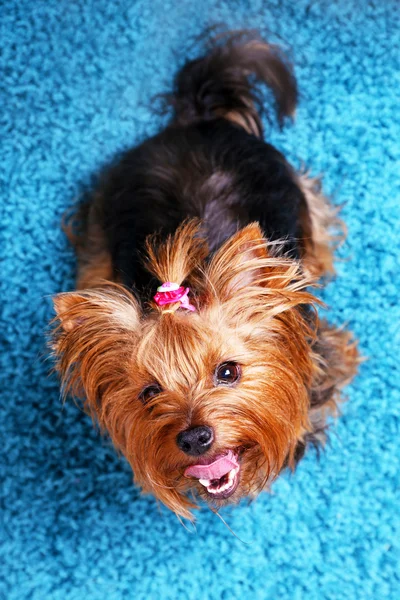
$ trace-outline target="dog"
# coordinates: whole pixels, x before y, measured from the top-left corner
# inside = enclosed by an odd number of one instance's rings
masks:
[[[161,501],[181,518],[191,519],[201,499],[217,512],[222,505],[253,497],[271,484],[285,468],[294,469],[308,446],[322,447],[326,441],[329,416],[336,416],[343,388],[356,374],[359,357],[356,343],[348,330],[334,327],[318,317],[319,302],[312,292],[318,281],[326,281],[333,272],[333,252],[345,229],[336,210],[323,195],[320,180],[296,171],[278,150],[263,140],[261,83],[272,91],[279,123],[294,115],[298,92],[293,69],[283,52],[254,33],[238,32],[214,40],[205,56],[186,62],[175,78],[172,94],[165,95],[174,113],[166,129],[125,153],[103,176],[100,185],[80,214],[82,233],[73,235],[78,259],[77,291],[58,295],[54,300],[56,315],[51,342],[63,391],[83,400],[85,409],[130,463],[137,485]]]

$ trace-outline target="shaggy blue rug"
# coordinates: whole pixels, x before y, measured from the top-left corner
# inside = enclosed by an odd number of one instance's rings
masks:
[[[0,8],[2,74],[0,78],[1,305],[0,598],[9,600],[232,599],[392,599],[400,598],[399,434],[400,276],[400,115],[399,111],[400,61],[400,20],[398,0],[185,0],[4,0]],[[235,536],[208,510],[199,511],[195,530],[188,531],[151,497],[142,497],[132,484],[130,470],[71,401],[62,408],[56,378],[50,375],[44,332],[52,313],[50,295],[74,286],[74,254],[60,228],[61,215],[89,188],[98,170],[118,152],[160,129],[164,119],[153,112],[151,97],[167,88],[198,34],[218,21],[233,27],[259,27],[272,41],[280,41],[293,57],[302,95],[295,123],[282,130],[267,127],[267,136],[298,166],[303,160],[315,174],[324,173],[324,189],[345,206],[343,213],[349,232],[336,279],[322,294],[331,307],[329,318],[336,323],[347,322],[360,340],[361,352],[370,358],[348,390],[349,400],[320,461],[310,451],[294,476],[285,475],[275,484],[272,495],[262,494],[255,503],[222,511]]]

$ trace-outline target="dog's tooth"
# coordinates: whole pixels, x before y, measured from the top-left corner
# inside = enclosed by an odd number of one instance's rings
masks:
[[[238,471],[238,469],[232,469],[229,473],[228,478],[231,483],[235,478]]]
[[[206,487],[210,486],[211,480],[203,479],[199,479],[199,483],[205,487]]]

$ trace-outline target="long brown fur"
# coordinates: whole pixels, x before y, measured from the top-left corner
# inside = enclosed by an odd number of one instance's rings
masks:
[[[333,276],[335,272],[334,265],[334,252],[344,240],[347,232],[345,224],[339,217],[340,207],[335,207],[329,203],[322,192],[322,186],[320,178],[310,176],[306,171],[298,175],[299,184],[303,192],[306,203],[306,207],[301,216],[303,234],[303,255],[302,259],[303,269],[316,278]]]
[[[88,289],[97,287],[107,281],[118,281],[115,275],[112,263],[112,258],[108,246],[105,233],[101,225],[101,217],[100,215],[102,207],[101,196],[96,196],[89,205],[84,203],[77,212],[68,218],[64,218],[63,225],[63,229],[74,248],[78,259],[78,271],[76,283],[76,289]]]
[[[198,286],[197,303],[198,312],[190,315],[180,310],[172,314],[155,305],[151,313],[120,285],[109,285],[101,289],[61,295],[56,300],[59,323],[54,345],[65,393],[86,398],[86,409],[109,435],[130,462],[137,482],[144,491],[151,492],[180,516],[190,518],[195,502],[186,496],[193,483],[183,476],[184,469],[195,461],[184,456],[175,443],[178,431],[206,423],[215,428],[217,443],[212,452],[217,454],[227,448],[236,448],[241,454],[241,483],[231,500],[256,493],[275,478],[284,466],[293,467],[308,436],[323,435],[326,424],[326,412],[334,410],[342,387],[355,371],[357,356],[348,336],[304,316],[303,307],[315,305],[315,300],[307,289],[312,283],[296,261],[279,257],[275,246],[264,239],[257,223],[244,228],[220,249],[208,264],[204,260],[206,243],[199,236],[198,223],[188,222],[166,243],[156,246],[149,240],[149,268],[162,279],[183,282],[193,274]],[[211,375],[218,363],[230,359],[242,364],[243,378],[237,389],[214,388]],[[142,389],[155,380],[165,391],[145,406],[137,399]],[[338,357],[334,369],[325,361],[327,352]],[[202,486],[194,484],[199,496],[205,496]],[[321,402],[321,396],[329,393],[329,403]],[[318,341],[318,330],[324,330]]]

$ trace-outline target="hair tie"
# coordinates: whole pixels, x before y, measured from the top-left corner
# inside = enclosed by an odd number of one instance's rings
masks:
[[[181,307],[193,312],[197,308],[190,304],[188,296],[190,289],[189,287],[179,286],[178,284],[171,282],[166,282],[157,288],[157,292],[153,298],[158,306],[163,306],[167,304],[179,304],[174,308],[163,312],[173,312]]]

